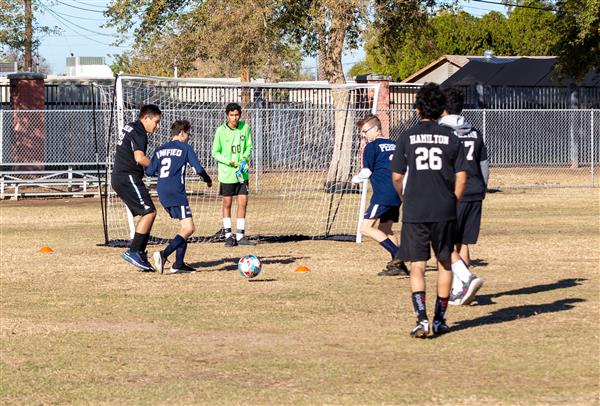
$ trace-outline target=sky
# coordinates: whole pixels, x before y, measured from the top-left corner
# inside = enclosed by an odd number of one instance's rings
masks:
[[[65,70],[65,60],[71,53],[75,56],[104,56],[108,65],[113,61],[109,55],[119,54],[127,50],[126,44],[120,48],[109,45],[114,41],[114,30],[101,27],[106,21],[102,12],[110,2],[106,0],[40,0],[41,8],[36,16],[40,25],[57,26],[63,31],[59,34],[42,38],[39,52],[49,63],[52,74],[63,74]],[[479,17],[492,10],[505,12],[505,7],[481,2],[460,0],[459,4],[468,12]],[[345,71],[349,70],[353,64],[363,59],[364,53],[362,49],[344,54],[343,61]],[[303,69],[310,72],[316,70],[316,62],[314,58],[306,58],[303,64]]]

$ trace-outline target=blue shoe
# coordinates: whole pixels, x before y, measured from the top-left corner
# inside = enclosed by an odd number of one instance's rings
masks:
[[[153,272],[154,270],[152,267],[144,257],[143,253],[139,251],[129,249],[122,254],[122,258],[131,264],[135,266],[145,272]]]

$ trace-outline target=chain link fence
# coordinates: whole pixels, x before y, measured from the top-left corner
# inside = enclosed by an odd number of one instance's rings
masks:
[[[600,156],[600,110],[487,110],[466,110],[462,112],[466,120],[482,133],[487,146],[490,165],[490,188],[509,187],[580,187],[599,186],[598,175]],[[402,132],[419,121],[415,110],[386,110],[390,117],[390,138],[397,139]]]
[[[551,187],[598,186],[598,163],[600,159],[600,110],[488,110],[464,110],[465,118],[483,133],[488,148],[491,167],[490,187]],[[111,111],[96,110],[96,140],[94,136],[94,112],[90,110],[60,110],[24,111],[2,110],[0,114],[0,167],[3,172],[21,170],[25,168],[60,170],[69,167],[93,169],[96,164],[96,142],[100,164],[113,157],[107,151],[107,125]],[[262,172],[295,170],[299,168],[326,169],[330,162],[320,162],[318,157],[331,156],[335,146],[331,143],[323,143],[318,132],[330,133],[335,119],[333,110],[327,109],[249,109],[243,113],[251,126],[255,143],[256,167],[258,178]],[[192,122],[192,144],[207,167],[214,167],[210,154],[215,128],[223,122],[224,116],[221,110],[166,110],[158,133],[150,138],[149,153],[157,145],[168,139],[168,127],[173,120],[184,117]],[[390,137],[396,139],[402,131],[416,123],[417,117],[413,109],[400,109],[381,112],[390,116]],[[283,151],[290,145],[301,145],[302,153],[291,156]],[[127,111],[126,120],[134,121],[137,111]],[[358,134],[355,129],[352,135],[353,151],[358,141]],[[358,164],[356,157],[351,157],[350,165],[354,170]]]

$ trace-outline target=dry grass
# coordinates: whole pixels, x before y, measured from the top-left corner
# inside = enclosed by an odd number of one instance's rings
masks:
[[[474,253],[478,265],[474,270],[487,280],[476,306],[449,309],[452,333],[434,340],[411,340],[407,334],[414,323],[406,279],[376,277],[387,259],[379,245],[316,241],[259,245],[251,250],[263,260],[264,272],[255,283],[242,279],[235,270],[235,260],[248,251],[243,248],[226,249],[219,244],[191,244],[188,257],[203,273],[171,276],[139,273],[119,258],[121,250],[95,246],[102,240],[98,202],[88,200],[0,202],[1,238],[1,370],[0,403],[5,404],[465,404],[599,404],[599,191],[588,189],[508,191],[490,194],[486,200],[481,240]],[[43,244],[54,248],[53,255],[36,252]],[[436,272],[428,272],[429,290],[432,294]],[[313,270],[306,274],[292,272],[300,264]]]

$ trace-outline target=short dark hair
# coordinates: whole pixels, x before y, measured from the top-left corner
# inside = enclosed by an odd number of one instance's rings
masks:
[[[426,119],[437,120],[442,114],[444,110],[446,102],[446,98],[439,85],[435,83],[430,82],[425,84],[417,91],[414,107],[419,110],[421,118]]]
[[[357,126],[360,130],[365,124],[369,123],[373,123],[373,125],[377,127],[378,130],[381,130],[382,128],[380,119],[375,115],[368,115],[362,119],[357,122]]]
[[[460,114],[463,109],[464,103],[464,95],[463,91],[458,88],[454,87],[448,87],[442,89],[446,99],[445,109],[448,114]]]
[[[191,126],[190,122],[186,120],[176,120],[176,121],[172,123],[171,128],[171,132],[170,132],[172,137],[177,135],[182,131],[188,133],[191,127]]]
[[[240,105],[236,103],[228,103],[226,107],[226,114],[230,113],[229,112],[237,110],[240,115],[241,115],[242,109]]]
[[[140,119],[146,116],[151,116],[151,117],[155,116],[159,116],[161,115],[161,111],[159,107],[153,104],[147,104],[142,106],[139,113],[139,117]]]

